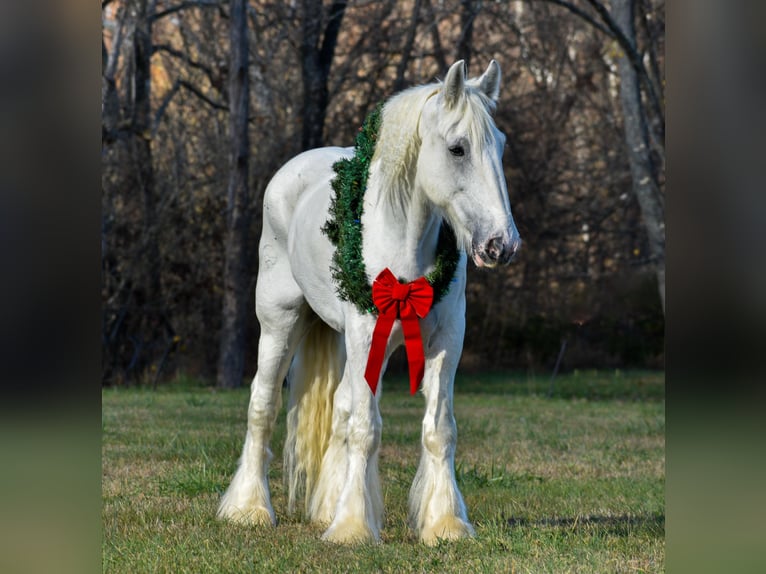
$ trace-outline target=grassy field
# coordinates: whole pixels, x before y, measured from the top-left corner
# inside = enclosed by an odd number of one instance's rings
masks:
[[[218,391],[185,380],[155,390],[113,388],[103,390],[103,571],[132,573],[155,572],[535,572],[664,572],[665,399],[664,374],[649,372],[586,372],[558,376],[550,398],[548,377],[458,375],[454,402],[459,431],[457,458],[458,481],[477,532],[477,538],[428,548],[417,542],[406,525],[406,500],[417,465],[422,396],[409,397],[406,379],[386,380],[381,405],[384,425],[380,467],[387,512],[382,544],[348,548],[321,542],[319,529],[286,514],[281,462],[285,415],[281,412],[273,446],[275,457],[270,473],[273,501],[279,522],[277,529],[239,527],[214,520],[216,504],[232,475],[244,436],[248,390]]]

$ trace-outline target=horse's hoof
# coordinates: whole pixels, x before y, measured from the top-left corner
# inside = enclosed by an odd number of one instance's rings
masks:
[[[328,528],[322,536],[323,540],[337,544],[352,545],[379,542],[378,538],[366,524],[362,522],[351,520],[346,520],[344,522],[333,524]]]
[[[238,524],[249,526],[276,526],[276,519],[272,510],[262,507],[258,507],[247,509],[223,505],[218,509],[217,516],[218,519],[225,520]]]
[[[433,546],[439,543],[440,540],[455,540],[468,537],[473,537],[475,534],[473,527],[467,522],[455,516],[448,515],[439,519],[432,525],[423,529],[420,535],[421,541],[429,546]]]

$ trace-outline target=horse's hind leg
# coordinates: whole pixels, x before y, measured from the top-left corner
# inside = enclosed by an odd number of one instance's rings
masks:
[[[281,399],[281,387],[298,344],[315,318],[290,274],[289,269],[284,268],[260,273],[256,295],[257,313],[261,327],[258,354],[258,369],[252,384],[247,421],[247,430],[244,447],[237,471],[218,508],[217,517],[250,524],[277,524],[271,503],[267,477],[268,465],[272,457],[269,444]]]

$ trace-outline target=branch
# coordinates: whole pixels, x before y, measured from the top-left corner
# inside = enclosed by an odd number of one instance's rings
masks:
[[[227,111],[230,109],[227,104],[218,102],[208,97],[192,84],[184,80],[177,80],[180,86],[186,89],[203,101],[215,109]]]
[[[188,90],[197,97],[215,109],[221,110],[230,111],[228,105],[211,99],[194,86],[185,80],[177,79],[171,88],[164,97],[155,115],[152,137],[156,135],[160,122],[171,100],[179,90],[182,87]],[[250,124],[256,125],[263,120],[263,116],[255,115],[249,115],[246,121]]]
[[[603,4],[597,0],[586,0],[598,13],[607,26],[613,33],[615,38],[625,52],[634,68],[645,85],[648,94],[656,114],[661,119],[662,129],[662,135],[664,138],[664,113],[657,93],[655,87],[644,66],[641,55],[638,52],[635,45],[626,37],[624,33],[611,16],[609,12]]]
[[[595,28],[608,36],[614,38],[614,34],[608,29],[602,25],[589,14],[578,7],[564,0],[538,0],[560,6],[571,12],[587,22]]]
[[[159,127],[160,122],[170,102],[181,86],[181,81],[177,79],[174,83],[172,87],[164,97],[155,115],[152,131],[152,137],[155,137]]]
[[[337,41],[341,24],[347,4],[347,0],[335,0],[331,5],[329,17],[322,42],[319,55],[320,63],[324,70],[325,76],[328,75]]]
[[[218,0],[186,0],[174,6],[172,6],[153,15],[150,19],[152,23],[164,17],[188,8],[199,7],[216,7],[220,8],[223,4]]]
[[[191,59],[187,54],[178,50],[167,44],[155,44],[153,47],[153,51],[157,52],[159,51],[167,53],[183,61],[191,67],[197,69],[201,70],[207,74],[212,84],[215,85],[216,76],[211,68],[205,64],[199,62]]]

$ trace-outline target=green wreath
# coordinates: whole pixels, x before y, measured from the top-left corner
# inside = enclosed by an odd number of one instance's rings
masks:
[[[356,138],[353,158],[339,160],[332,166],[337,175],[331,183],[335,194],[331,202],[329,219],[321,229],[336,247],[333,257],[332,275],[340,298],[353,303],[363,313],[377,313],[372,297],[372,287],[368,281],[362,253],[362,223],[363,200],[372,159],[381,122],[383,101],[367,117]],[[437,304],[448,292],[456,271],[460,256],[454,231],[446,221],[442,221],[437,246],[434,270],[425,277],[434,290],[433,306]]]

